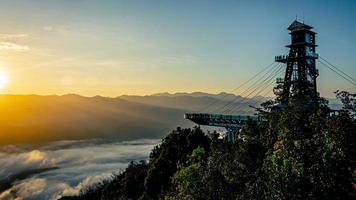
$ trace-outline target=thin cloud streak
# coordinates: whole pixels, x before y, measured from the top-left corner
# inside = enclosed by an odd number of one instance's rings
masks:
[[[30,47],[25,45],[20,45],[15,43],[9,42],[0,42],[0,50],[6,50],[21,51],[29,51],[30,49]]]
[[[0,34],[0,40],[9,40],[13,39],[24,38],[28,36],[27,34]]]

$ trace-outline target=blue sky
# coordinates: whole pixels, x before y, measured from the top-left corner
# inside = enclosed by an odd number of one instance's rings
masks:
[[[99,1],[87,0],[83,1],[25,0],[0,1],[0,43],[8,48],[0,48],[0,67],[7,75],[7,86],[1,89],[1,93],[42,94],[54,94],[77,93],[89,96],[97,95],[114,96],[125,94],[136,94],[141,95],[159,92],[185,92],[199,91],[212,92],[229,91],[243,82],[274,60],[275,55],[284,54],[287,50],[284,46],[289,43],[288,25],[296,18],[315,27],[319,54],[352,76],[356,78],[356,21],[356,1],[200,1]],[[356,92],[355,87],[320,65],[319,89],[322,95],[330,97],[337,88]]]

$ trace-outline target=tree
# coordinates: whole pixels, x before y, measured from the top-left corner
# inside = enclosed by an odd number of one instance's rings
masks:
[[[342,115],[334,116],[330,116],[327,108],[322,103],[317,110],[309,110],[308,107],[304,107],[299,105],[291,104],[278,111],[278,117],[275,132],[277,139],[272,148],[268,152],[260,175],[261,181],[258,181],[264,190],[257,194],[266,199],[352,199],[353,195],[352,180],[352,169],[354,169],[348,159],[343,148],[348,146],[344,143],[340,145],[344,135],[354,132],[355,124],[350,117],[346,118]],[[335,123],[340,120],[343,121],[343,125]]]
[[[265,200],[341,199],[355,199],[355,188],[356,154],[355,150],[356,134],[356,121],[355,116],[356,94],[351,94],[343,91],[335,93],[343,104],[343,108],[337,112],[331,112],[325,99],[320,98],[316,106],[311,106],[296,100],[287,105],[276,107],[273,101],[263,104],[264,108],[269,108],[271,112],[259,110],[262,120],[257,122],[249,121],[243,126],[238,138],[232,142],[217,139],[215,132],[211,139],[198,128],[188,129],[178,128],[170,133],[161,143],[153,149],[150,155],[149,162],[131,163],[125,171],[117,176],[109,183],[104,183],[87,190],[78,197],[68,197],[68,199],[157,199],[176,200],[180,199],[213,200],[250,200],[254,199]]]
[[[177,170],[177,166],[181,163],[185,163],[192,151],[199,146],[201,146],[209,151],[210,139],[197,127],[193,129],[184,129],[178,128],[167,136],[159,147],[155,148],[150,157],[150,167],[146,178],[144,184],[145,190],[141,198],[142,199],[156,199],[163,196],[170,188],[170,184],[171,178]]]

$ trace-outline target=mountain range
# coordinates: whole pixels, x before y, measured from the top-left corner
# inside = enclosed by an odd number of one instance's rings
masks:
[[[192,93],[161,93],[144,96],[125,95],[113,98],[98,96],[88,97],[72,94],[59,96],[55,95],[50,96],[28,95],[0,95],[0,145],[20,143],[31,143],[33,144],[61,140],[85,139],[90,138],[103,138],[120,141],[137,139],[142,138],[161,138],[167,134],[169,130],[173,129],[178,126],[185,127],[191,127],[195,125],[182,117],[185,112],[204,112],[219,113],[242,114],[253,114],[254,109],[248,106],[257,106],[262,102],[268,99],[267,97],[257,97],[250,99],[227,93],[211,94],[200,92]]]

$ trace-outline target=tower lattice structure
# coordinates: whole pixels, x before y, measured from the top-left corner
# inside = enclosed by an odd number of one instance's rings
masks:
[[[286,64],[285,78],[277,80],[278,85],[275,88],[275,92],[282,104],[288,104],[292,100],[301,100],[305,103],[312,104],[317,104],[318,95],[317,88],[316,79],[318,75],[318,71],[316,68],[316,59],[318,59],[318,55],[315,50],[316,50],[315,37],[316,33],[312,31],[313,27],[309,26],[296,20],[288,27],[291,37],[291,44],[286,46],[289,48],[289,54],[287,55],[276,56],[274,61]]]

